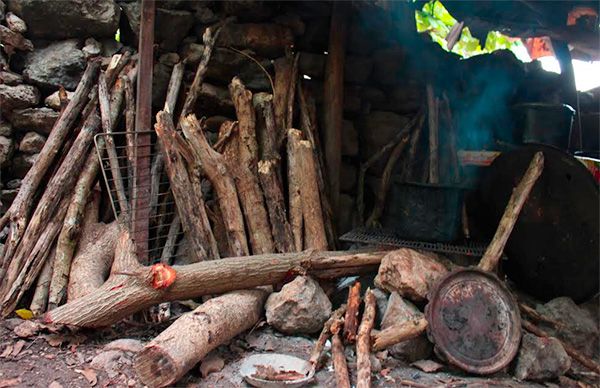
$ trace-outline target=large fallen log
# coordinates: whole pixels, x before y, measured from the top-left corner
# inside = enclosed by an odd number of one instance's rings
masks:
[[[167,267],[174,271],[175,281],[167,288],[157,288],[154,281],[157,275],[156,265],[151,267],[144,267],[137,263],[133,245],[127,232],[123,231],[119,239],[115,253],[115,262],[126,261],[130,263],[126,270],[117,270],[113,267],[112,275],[103,286],[91,294],[50,311],[45,316],[45,322],[80,327],[100,327],[112,324],[136,312],[156,304],[167,301],[188,299],[210,294],[217,294],[281,282],[288,276],[296,271],[305,271],[317,278],[325,270],[337,269],[339,277],[356,273],[357,269],[378,264],[385,252],[310,252],[274,254],[227,258],[219,260],[201,262],[183,266]]]
[[[256,324],[262,315],[264,302],[268,294],[262,290],[257,289],[231,292],[209,300],[196,309],[180,317],[167,329],[149,343],[137,356],[135,360],[135,371],[144,384],[153,387],[164,387],[175,383],[197,363],[206,356],[209,352],[242,332],[251,328]]]

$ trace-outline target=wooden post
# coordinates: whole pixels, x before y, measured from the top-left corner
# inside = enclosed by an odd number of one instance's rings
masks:
[[[142,0],[142,8],[140,26],[139,55],[139,73],[137,81],[137,92],[135,126],[137,134],[136,141],[137,146],[135,172],[137,189],[136,196],[133,200],[134,206],[133,234],[139,260],[143,263],[148,261],[147,255],[149,232],[149,217],[150,209],[149,205],[150,191],[151,137],[149,133],[140,134],[140,132],[152,130],[152,85],[155,6],[155,0]]]
[[[329,45],[324,78],[324,98],[323,102],[325,155],[327,170],[327,176],[329,180],[329,192],[334,215],[337,215],[340,186],[341,154],[341,134],[343,126],[343,107],[345,48],[345,44],[347,32],[347,10],[345,2],[333,2],[333,5],[329,37]]]

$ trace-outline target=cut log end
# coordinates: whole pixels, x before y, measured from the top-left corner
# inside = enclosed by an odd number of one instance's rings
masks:
[[[143,349],[138,355],[134,364],[137,375],[144,384],[153,387],[162,387],[174,384],[177,380],[173,380],[173,376],[178,376],[182,374],[178,371],[177,363],[160,347],[154,346],[150,346]]]

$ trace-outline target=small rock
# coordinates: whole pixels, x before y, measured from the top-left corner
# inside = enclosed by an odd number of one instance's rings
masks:
[[[58,89],[57,91],[48,96],[44,101],[46,106],[57,111],[61,109],[59,93]],[[67,101],[69,101],[73,98],[74,92],[68,91],[66,91],[67,95]]]
[[[552,335],[568,343],[589,357],[597,355],[599,343],[599,330],[597,321],[590,312],[576,305],[573,300],[567,297],[560,297],[550,301],[543,305],[539,305],[535,308],[543,315],[564,324],[564,327],[559,330],[550,325],[540,323],[540,327]]]
[[[14,151],[14,143],[12,139],[4,136],[0,136],[0,167],[4,167],[11,159]]]
[[[24,153],[29,154],[39,153],[42,149],[46,141],[45,137],[35,132],[27,132],[19,144],[19,151]]]
[[[0,84],[0,106],[2,106],[3,114],[14,109],[25,108],[33,106],[38,104],[40,100],[40,93],[36,87],[29,85],[20,85],[12,86]]]
[[[9,114],[8,118],[15,129],[19,130],[34,131],[45,135],[49,135],[53,127],[56,120],[59,116],[59,112],[49,108],[43,107],[41,108],[30,108],[15,110]]]
[[[26,320],[16,326],[13,330],[16,335],[21,338],[26,338],[31,337],[37,335],[40,331],[42,327],[40,323],[30,320]]]
[[[26,32],[27,30],[27,24],[20,18],[16,15],[11,12],[8,12],[5,16],[5,21],[10,30],[22,34]]]
[[[389,298],[386,310],[382,320],[381,328],[385,329],[393,325],[423,317],[423,315],[416,306],[402,298],[397,292],[393,292]],[[427,358],[431,355],[432,347],[431,343],[427,340],[426,335],[423,334],[417,337],[400,343],[393,346],[389,349],[392,356],[406,361],[411,362]]]
[[[119,339],[111,342],[107,344],[103,347],[104,351],[114,350],[118,350],[128,352],[137,353],[143,349],[144,345],[140,340],[132,339],[124,338],[126,339]]]
[[[23,83],[23,78],[21,75],[7,70],[8,71],[0,71],[0,84],[3,84],[11,86],[15,86]]]
[[[73,39],[69,40],[54,42],[43,48],[37,48],[26,56],[23,76],[38,86],[49,89],[55,89],[61,86],[68,90],[74,90],[77,86],[85,68],[86,64],[86,58],[83,52],[79,48],[79,41]]]
[[[10,174],[15,178],[24,178],[27,173],[35,162],[39,154],[19,154],[13,158],[11,165],[9,169]]]
[[[98,56],[102,53],[102,44],[93,38],[89,38],[85,40],[85,44],[82,50],[86,59],[87,59]]]
[[[409,364],[427,373],[434,373],[440,370],[445,366],[432,360],[419,360]]]
[[[554,379],[564,374],[571,367],[571,360],[558,340],[552,337],[542,338],[536,336],[532,334],[527,333],[523,335],[515,369],[515,377],[520,380],[541,380]]]
[[[209,375],[209,374],[221,371],[224,367],[225,363],[223,358],[211,351],[202,361],[200,367],[200,373],[203,378]]]
[[[12,127],[10,123],[6,122],[2,122],[1,124],[0,122],[0,136],[10,137],[12,134]]]
[[[119,368],[119,364],[121,357],[125,358],[125,352],[118,350],[108,350],[100,353],[94,357],[90,363],[91,367],[98,370],[102,370],[108,372],[110,371],[115,372]]]
[[[327,296],[316,281],[309,277],[305,276],[299,276],[291,282],[283,286],[281,291],[270,295],[265,305],[267,322],[276,329],[287,334],[314,333],[321,330],[325,321],[331,316],[332,305]]]

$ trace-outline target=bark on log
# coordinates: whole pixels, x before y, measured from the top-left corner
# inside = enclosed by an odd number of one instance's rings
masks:
[[[437,97],[435,96],[433,86],[427,83],[428,120],[429,128],[429,183],[435,184],[439,183],[439,152],[438,148],[439,142],[439,103]]]
[[[420,318],[399,323],[380,331],[373,336],[373,351],[380,351],[399,343],[416,337],[422,334],[426,330],[428,322],[421,316]]]
[[[249,254],[249,250],[244,227],[243,215],[239,202],[234,180],[226,166],[223,156],[212,149],[206,139],[200,124],[194,115],[189,115],[181,120],[181,126],[188,142],[198,162],[201,166],[203,171],[211,182],[218,198],[220,208],[227,233],[227,239],[230,251],[235,256],[245,256]]]
[[[332,342],[331,349],[333,365],[336,382],[336,387],[341,388],[350,388],[351,386],[349,374],[344,350],[344,346],[339,332],[341,323],[338,319],[332,326]]]
[[[239,123],[238,127],[239,135],[239,159],[240,163],[248,167],[253,174],[257,175],[258,151],[258,145],[256,135],[256,118],[254,108],[252,102],[252,93],[247,90],[239,78],[235,77],[229,85],[229,89],[236,111],[237,116]]]
[[[376,310],[376,299],[374,293],[368,288],[365,294],[365,307],[361,323],[359,327],[356,344],[357,366],[357,388],[367,388],[371,387],[371,364],[370,360],[371,344],[371,332],[374,326]]]
[[[287,130],[286,123],[287,108],[289,95],[289,88],[292,81],[293,61],[291,57],[285,57],[274,60],[275,78],[275,82],[273,94],[273,104],[275,121],[278,135],[277,138],[284,137]]]
[[[135,158],[135,145],[136,141],[135,128],[135,98],[132,80],[126,76],[121,76],[122,82],[124,83],[125,93],[125,109],[126,151],[127,162],[128,186],[131,199],[137,197],[135,190],[136,177],[134,172]],[[135,201],[130,201],[130,207],[131,211],[130,220],[134,220],[136,218],[135,213]]]
[[[359,324],[358,323],[358,318],[361,301],[360,291],[361,291],[361,282],[355,282],[349,289],[347,305],[348,306],[345,315],[343,332],[345,341],[349,343],[354,343],[356,339],[356,336]]]
[[[532,159],[523,177],[513,192],[508,203],[492,241],[488,247],[478,266],[480,270],[489,271],[493,271],[496,267],[504,249],[506,243],[515,225],[519,215],[532,189],[542,172],[544,165],[544,157],[542,152],[537,152]]]
[[[253,96],[253,104],[256,112],[256,132],[259,144],[259,148],[260,160],[274,160],[279,163],[280,155],[278,150],[279,141],[278,137],[280,133],[277,129],[274,116],[273,105],[273,99],[272,95],[265,93],[258,93]]]
[[[266,200],[274,243],[277,253],[295,252],[294,240],[291,227],[287,219],[285,201],[282,191],[281,186],[276,170],[277,162],[274,160],[261,160],[258,165],[258,172],[261,185]]]
[[[244,289],[281,282],[295,269],[308,272],[312,276],[319,277],[323,270],[338,269],[342,277],[356,272],[356,268],[377,265],[383,256],[383,252],[310,252],[283,254],[275,254],[230,258],[172,267],[175,272],[175,281],[167,288],[153,288],[154,267],[143,267],[135,262],[135,250],[127,232],[123,231],[115,250],[115,264],[110,278],[101,288],[87,296],[61,306],[45,315],[45,322],[80,327],[101,327],[117,322],[121,319],[153,305],[166,301],[190,299],[204,295],[224,293],[238,289]],[[132,263],[121,270],[116,264],[122,261]]]
[[[41,182],[59,152],[64,141],[88,99],[88,95],[92,88],[99,66],[98,62],[92,61],[88,65],[74,94],[68,105],[56,121],[50,134],[36,160],[36,161],[23,180],[19,191],[0,223],[1,229],[10,219],[10,232],[5,247],[3,258],[2,269],[6,269],[23,234],[28,223],[31,209],[35,203],[34,198]]]
[[[345,314],[346,310],[346,305],[344,304],[334,311],[330,317],[325,323],[321,332],[314,346],[310,356],[309,361],[312,366],[312,369],[316,371],[319,366],[319,361],[324,348],[326,342],[329,337],[333,332],[333,324],[339,324],[343,315]]]
[[[317,173],[313,150],[309,141],[303,140],[291,146],[296,149],[300,173],[300,195],[302,206],[302,211],[303,217],[305,249],[326,250],[328,247],[322,208],[319,193]]]
[[[166,156],[165,160],[170,183],[182,224],[190,245],[190,251],[196,261],[218,258],[218,248],[210,227],[203,199],[199,188],[194,186],[186,168],[184,159],[193,162],[193,157],[185,142],[175,130],[173,123],[168,113],[162,111],[157,114],[156,132]]]
[[[294,239],[295,249],[298,252],[302,250],[303,242],[303,229],[302,202],[300,192],[300,181],[302,173],[299,157],[297,150],[297,145],[301,140],[301,132],[296,129],[288,129],[287,151],[288,163],[288,199],[289,203],[288,207],[289,221],[291,226]]]
[[[296,94],[296,88],[298,80],[298,69],[299,53],[296,53],[293,60],[292,67],[290,75],[290,83],[288,88],[288,92],[286,113],[285,128],[292,128],[294,119],[294,105]]]
[[[153,340],[137,355],[134,366],[138,376],[144,384],[154,387],[164,387],[174,384],[212,350],[244,331],[253,327],[262,315],[264,302],[267,296],[266,291],[256,289],[232,292],[209,300],[193,311],[185,314],[176,320],[172,325]]]
[[[337,213],[340,188],[341,152],[341,136],[343,125],[344,64],[345,60],[345,44],[347,32],[347,21],[348,17],[347,4],[334,1],[332,5],[332,12],[329,35],[329,44],[324,77],[324,97],[323,102],[324,138],[325,156],[331,203],[335,215]]]
[[[48,296],[53,267],[53,258],[56,253],[54,248],[53,248],[41,271],[37,281],[33,297],[29,308],[34,315],[34,316],[38,316],[46,311],[48,306]]]

